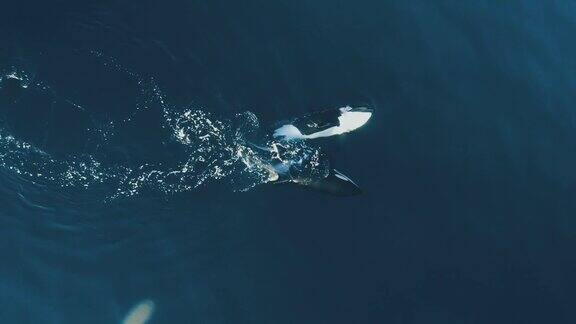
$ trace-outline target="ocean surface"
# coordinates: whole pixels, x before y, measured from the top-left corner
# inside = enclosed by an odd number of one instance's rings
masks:
[[[576,323],[576,2],[568,1],[290,0],[199,0],[3,1],[0,10],[0,323],[412,323],[416,324],[509,323]],[[274,123],[311,112],[350,105],[374,108],[374,118],[356,132],[315,142],[337,167],[362,187],[363,195],[341,198],[297,187],[270,184],[263,169],[242,163],[243,141],[267,133]]]

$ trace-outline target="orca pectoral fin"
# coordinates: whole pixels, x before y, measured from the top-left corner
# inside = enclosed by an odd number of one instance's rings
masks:
[[[308,188],[321,192],[336,196],[352,196],[357,195],[363,193],[359,186],[355,184],[352,180],[340,172],[334,169],[332,169],[327,177],[320,180],[310,182],[302,185],[306,186]]]

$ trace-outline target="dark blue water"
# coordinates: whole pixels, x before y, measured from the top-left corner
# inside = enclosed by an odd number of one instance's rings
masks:
[[[576,6],[571,1],[198,1],[34,1],[2,2],[0,22],[0,323],[121,323],[136,304],[153,311],[149,323],[571,323],[576,319],[576,171]],[[364,188],[362,196],[339,198],[297,188],[264,184],[257,171],[237,167],[230,149],[235,148],[234,129],[247,123],[246,110],[257,116],[261,131],[278,120],[344,105],[369,106],[377,110],[369,124],[356,132],[320,142],[334,164]],[[209,132],[206,120],[218,126],[206,143],[197,138]]]

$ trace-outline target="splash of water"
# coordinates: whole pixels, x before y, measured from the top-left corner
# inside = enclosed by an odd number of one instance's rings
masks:
[[[205,111],[198,109],[188,109],[180,110],[169,107],[164,96],[154,82],[150,82],[149,89],[142,89],[142,94],[152,95],[143,100],[144,105],[135,108],[134,114],[122,121],[106,123],[106,127],[93,127],[92,132],[98,133],[102,147],[114,134],[116,129],[129,122],[142,107],[148,108],[154,100],[160,105],[163,117],[162,126],[168,129],[171,138],[167,139],[178,144],[179,149],[184,151],[186,158],[166,166],[163,162],[132,164],[108,164],[105,158],[86,153],[78,154],[68,154],[64,158],[56,157],[32,143],[18,138],[4,128],[0,128],[0,167],[11,171],[28,180],[39,184],[64,188],[82,188],[105,187],[110,189],[109,198],[133,196],[147,190],[170,194],[189,191],[216,181],[227,181],[236,191],[245,191],[257,185],[276,180],[276,173],[255,149],[247,144],[246,137],[258,132],[259,124],[258,118],[251,112],[240,113],[228,120],[218,120]],[[22,81],[22,85],[44,91],[52,90],[42,83],[32,83],[26,74],[13,69],[0,77],[0,88],[4,80],[15,79]],[[146,83],[141,79],[137,79],[138,84],[144,87]]]

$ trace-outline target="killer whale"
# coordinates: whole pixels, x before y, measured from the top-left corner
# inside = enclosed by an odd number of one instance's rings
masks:
[[[362,193],[360,187],[346,175],[330,166],[330,162],[326,155],[304,144],[315,139],[335,136],[351,132],[365,125],[373,115],[373,109],[365,107],[354,108],[349,106],[319,111],[281,123],[272,132],[272,141],[269,147],[256,146],[258,148],[272,154],[268,169],[272,171],[271,183],[277,183],[292,184],[336,196],[352,196]],[[290,154],[282,153],[281,148],[290,147]]]
[[[81,152],[94,152],[99,156],[123,165],[131,160],[146,162],[164,161],[162,153],[181,161],[190,153],[189,149],[213,135],[213,140],[202,144],[199,148],[212,155],[216,164],[211,175],[198,174],[198,186],[208,177],[213,175],[215,180],[230,175],[237,175],[234,184],[244,191],[261,184],[269,183],[295,185],[338,196],[349,196],[361,193],[359,186],[347,176],[332,167],[330,160],[315,143],[317,139],[337,136],[356,130],[365,125],[372,116],[373,110],[369,108],[353,108],[349,106],[315,112],[277,124],[276,127],[260,128],[258,118],[251,112],[239,114],[232,120],[212,122],[203,111],[194,116],[191,110],[164,117],[169,124],[166,130],[175,141],[165,141],[161,135],[160,149],[150,149],[150,145],[137,151],[123,141],[133,138],[124,134],[114,136],[113,145],[101,145],[101,136],[106,134],[90,111],[57,96],[55,92],[34,87],[28,88],[20,78],[8,76],[2,78],[0,84],[0,129],[59,159],[66,165],[70,154]],[[195,170],[208,173],[213,170],[203,171],[205,159],[201,152],[197,160],[193,160]],[[167,114],[166,110],[146,110],[146,112]],[[52,102],[51,109],[43,109],[46,101]],[[177,150],[165,150],[167,144],[176,146]],[[30,109],[36,109],[33,114],[36,118],[29,120]],[[127,131],[143,129],[149,128],[132,127]],[[229,168],[226,175],[221,173],[222,168]],[[186,163],[184,172],[188,172],[188,159]],[[194,144],[189,138],[199,138]],[[179,145],[185,145],[186,150],[181,150]],[[75,120],[72,124],[67,122],[71,119]],[[125,147],[129,149],[116,150]]]
[[[353,131],[365,125],[372,116],[373,110],[365,107],[354,108],[347,106],[342,108],[325,110],[312,113],[302,117],[296,118],[289,122],[281,124],[278,128],[274,130],[273,137],[278,139],[287,140],[306,140],[339,135]]]

